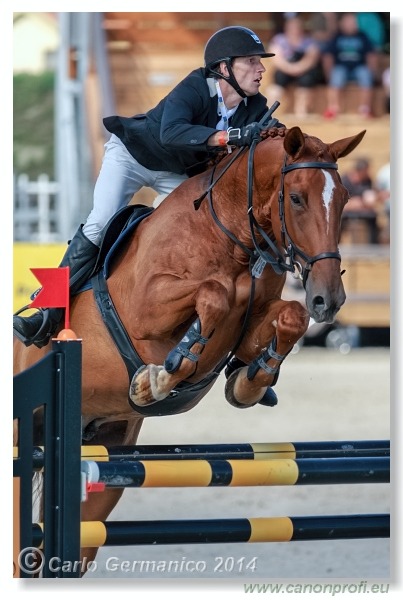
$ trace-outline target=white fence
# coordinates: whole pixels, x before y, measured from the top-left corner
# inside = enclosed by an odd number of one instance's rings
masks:
[[[30,241],[44,243],[58,242],[61,240],[60,225],[59,186],[57,182],[50,181],[48,175],[44,174],[39,175],[37,180],[30,180],[26,174],[21,174],[14,179],[14,241]]]

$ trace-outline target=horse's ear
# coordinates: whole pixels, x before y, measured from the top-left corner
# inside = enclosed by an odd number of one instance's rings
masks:
[[[284,140],[284,148],[287,154],[292,157],[296,157],[298,153],[302,150],[305,144],[304,136],[301,129],[297,126],[291,128],[286,132]]]
[[[363,130],[363,131],[356,135],[351,137],[342,139],[334,142],[329,145],[330,152],[334,155],[335,159],[341,158],[351,153],[359,144],[362,140],[367,130]]]

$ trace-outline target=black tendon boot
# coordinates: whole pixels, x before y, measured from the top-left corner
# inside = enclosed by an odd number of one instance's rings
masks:
[[[42,309],[28,317],[22,317],[18,315],[25,308],[16,313],[13,318],[13,331],[15,336],[27,346],[33,344],[39,348],[45,346],[54,335],[64,313],[64,309],[60,308],[50,308]],[[81,225],[70,242],[66,252],[59,266],[62,267],[70,266],[70,294],[77,292],[90,276],[95,266],[99,248],[88,239],[82,231]]]

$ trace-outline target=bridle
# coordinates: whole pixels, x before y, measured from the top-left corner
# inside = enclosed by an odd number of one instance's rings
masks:
[[[329,258],[336,259],[341,263],[341,256],[339,251],[325,251],[311,257],[302,251],[293,241],[287,230],[285,218],[284,201],[284,177],[286,173],[296,169],[312,168],[321,169],[329,169],[338,170],[337,163],[313,161],[311,162],[303,162],[287,165],[287,157],[285,155],[284,164],[281,170],[281,184],[278,201],[279,207],[279,213],[281,224],[281,235],[283,247],[286,249],[286,255],[289,259],[289,263],[293,266],[293,272],[298,272],[297,276],[301,278],[303,283],[304,289],[309,274],[312,269],[313,264],[318,261]],[[300,262],[295,260],[296,255],[300,257],[306,262],[303,267]]]
[[[212,190],[214,186],[236,159],[240,157],[247,148],[243,147],[231,160],[220,174],[214,179],[215,167],[212,172],[211,180],[208,190],[199,198],[195,202],[195,208],[198,209],[203,199],[207,196],[212,217],[221,230],[229,237],[250,257],[252,277],[260,277],[266,265],[269,264],[278,275],[289,271],[295,277],[301,279],[305,289],[308,276],[314,263],[324,259],[336,259],[341,261],[340,251],[325,251],[310,257],[294,243],[287,229],[284,206],[284,179],[286,174],[293,170],[309,168],[338,170],[337,163],[315,161],[294,163],[287,165],[287,154],[285,155],[281,173],[280,189],[278,195],[278,204],[283,252],[279,250],[275,242],[258,223],[253,213],[253,178],[254,156],[255,149],[260,140],[255,139],[249,148],[248,165],[247,194],[248,204],[248,212],[250,231],[254,249],[252,250],[246,246],[230,231],[219,220],[214,209],[212,197]],[[261,246],[257,239],[257,233],[263,239],[265,248]],[[306,264],[302,265],[296,258],[301,257]]]

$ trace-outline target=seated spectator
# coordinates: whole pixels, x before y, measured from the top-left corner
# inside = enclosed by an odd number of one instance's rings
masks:
[[[378,195],[379,213],[380,235],[380,241],[383,243],[389,243],[390,239],[390,161],[381,167],[378,171],[375,178],[375,188]]]
[[[338,26],[337,13],[331,12],[313,12],[309,14],[307,25],[309,33],[313,39],[315,39],[319,46],[321,54],[324,52],[330,42],[338,31]]]
[[[386,36],[385,25],[379,13],[375,12],[358,12],[356,13],[357,22],[359,30],[365,33],[373,45],[375,52],[383,53],[386,40]]]
[[[389,115],[390,113],[390,67],[387,67],[383,72],[381,77],[382,81],[382,86],[384,94],[385,110]]]
[[[373,189],[373,182],[369,170],[369,160],[365,158],[357,158],[351,169],[341,176],[341,181],[348,191],[350,198],[348,202],[350,211],[355,205],[359,209],[363,207],[362,201],[362,197],[365,191]]]
[[[374,74],[376,67],[376,56],[373,45],[367,35],[358,28],[356,13],[344,13],[340,19],[338,32],[328,46],[323,55],[323,66],[328,85],[328,105],[324,117],[329,118],[335,118],[341,111],[340,92],[350,82],[356,82],[360,88],[360,103],[358,109],[359,114],[365,117],[371,116],[371,108],[374,80]]]
[[[377,209],[376,208],[377,194],[373,186],[373,182],[369,172],[369,161],[365,158],[360,158],[356,160],[351,169],[346,172],[341,178],[342,183],[346,188],[349,194],[349,199],[343,211],[342,230],[342,234],[349,226],[351,221],[356,224],[358,220],[365,225],[366,231],[365,239],[353,240],[354,241],[364,241],[368,243],[378,243]]]
[[[280,100],[286,89],[295,84],[295,94],[294,113],[302,117],[308,114],[312,99],[313,89],[321,80],[320,61],[320,50],[317,43],[305,33],[303,22],[298,15],[285,20],[284,32],[276,34],[272,39],[269,45],[269,51],[275,54],[272,63],[275,69],[273,79],[273,84],[268,92],[269,104],[276,100]]]
[[[385,18],[383,18],[381,13],[375,12],[357,12],[356,14],[359,30],[365,33],[373,45],[374,57],[372,71],[373,69],[374,83],[376,85],[383,86],[383,72],[385,68],[385,57],[390,51],[388,37],[389,39]]]

